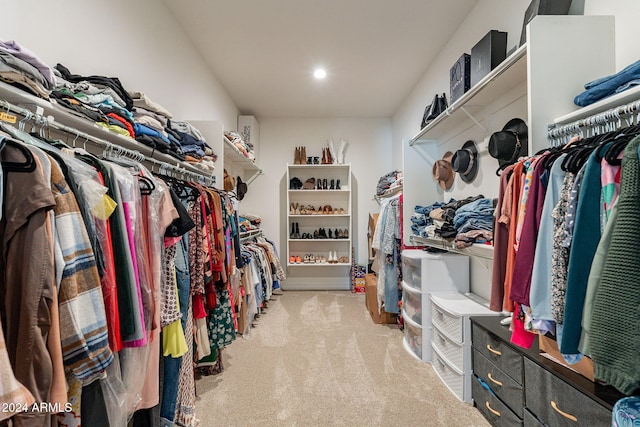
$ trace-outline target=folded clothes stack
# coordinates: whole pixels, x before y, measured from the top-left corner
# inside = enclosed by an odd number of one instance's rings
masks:
[[[216,155],[198,130],[188,122],[173,120],[172,115],[166,108],[152,100],[142,91],[127,91],[118,78],[95,75],[85,76],[72,73],[65,65],[57,64],[53,69],[27,49],[15,42],[0,40],[0,80],[36,95],[53,101],[73,114],[92,121],[116,133],[132,138],[154,149],[168,154],[180,160],[196,163],[206,171],[213,172]]]
[[[48,99],[51,92],[55,85],[55,79],[52,69],[34,54],[14,41],[4,41],[0,40],[0,80],[30,92],[43,98]]]
[[[436,202],[427,206],[415,206],[411,219],[411,227],[413,234],[420,237],[433,238],[456,239],[456,244],[460,247],[468,246],[474,243],[484,243],[492,240],[494,201],[479,195],[459,200],[451,199],[448,203]]]
[[[629,65],[619,72],[615,74],[599,78],[584,85],[585,91],[575,97],[574,102],[576,105],[584,107],[614,94],[622,92],[640,84],[640,60]]]
[[[403,182],[403,176],[402,172],[398,171],[393,171],[386,174],[380,178],[376,187],[376,195],[381,197],[390,196],[396,194],[402,190]]]
[[[250,214],[239,214],[239,227],[241,232],[245,232],[259,229],[261,222],[261,218],[258,216]]]
[[[253,144],[245,141],[239,133],[232,131],[224,131],[225,136],[235,147],[239,151],[252,162],[255,162],[255,157],[254,148]]]

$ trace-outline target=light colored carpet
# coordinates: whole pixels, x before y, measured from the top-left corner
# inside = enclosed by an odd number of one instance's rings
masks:
[[[458,400],[439,379],[429,363],[420,362],[405,351],[402,341],[403,336],[395,325],[377,325],[372,322],[364,303],[364,295],[347,292],[301,292],[287,291],[272,298],[266,311],[258,320],[249,337],[238,339],[223,351],[224,372],[217,376],[205,377],[197,381],[197,414],[202,426],[391,426],[485,426],[489,425],[475,408]]]

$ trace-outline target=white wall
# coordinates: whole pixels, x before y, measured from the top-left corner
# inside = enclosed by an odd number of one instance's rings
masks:
[[[638,44],[638,18],[640,15],[640,2],[636,0],[584,0],[584,15],[611,15],[615,16],[616,37],[616,70],[618,71],[630,64],[640,59],[640,47]]]
[[[119,78],[126,89],[143,91],[153,100],[164,106],[179,119],[217,120],[223,122],[225,129],[236,129],[238,110],[226,92],[213,75],[162,2],[153,0],[112,0],[108,1],[60,0],[41,1],[37,0],[23,0],[14,2],[3,2],[0,38],[7,40],[15,40],[32,51],[52,67],[58,62],[69,68],[72,73],[87,75],[95,74]]]
[[[373,198],[378,179],[391,170],[390,142],[391,141],[390,119],[260,119],[259,123],[260,129],[260,155],[259,164],[264,172],[251,185],[245,199],[241,202],[240,211],[257,214],[262,217],[262,226],[268,237],[273,237],[282,257],[286,252],[287,227],[286,220],[286,190],[288,186],[286,179],[287,164],[293,164],[295,146],[306,146],[307,155],[321,156],[321,151],[329,138],[335,142],[343,138],[350,142],[345,161],[351,164],[352,172],[352,187],[354,215],[352,221],[352,240],[356,248],[357,263],[367,265],[367,224],[369,212],[379,212],[379,207]]]

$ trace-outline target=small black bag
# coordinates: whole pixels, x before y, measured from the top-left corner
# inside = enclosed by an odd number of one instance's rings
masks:
[[[429,123],[446,110],[448,105],[445,93],[441,95],[436,94],[431,104],[426,107],[424,112],[421,124],[421,129],[425,127]]]

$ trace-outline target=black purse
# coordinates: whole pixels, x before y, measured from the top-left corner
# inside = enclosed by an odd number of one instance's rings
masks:
[[[424,111],[422,120],[421,125],[421,130],[423,128],[437,117],[447,109],[448,105],[445,92],[441,96],[437,94],[434,97],[432,103],[427,106]]]

